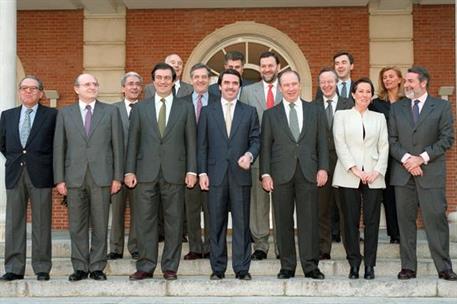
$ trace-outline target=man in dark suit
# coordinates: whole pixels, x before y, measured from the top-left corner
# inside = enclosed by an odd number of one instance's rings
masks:
[[[319,219],[318,187],[324,186],[327,181],[328,160],[327,127],[326,128],[323,108],[314,103],[310,103],[300,99],[300,77],[295,71],[287,70],[279,75],[279,86],[283,96],[283,101],[271,109],[265,111],[263,115],[261,139],[262,145],[260,157],[260,171],[263,188],[267,191],[272,193],[273,207],[276,223],[278,248],[281,262],[281,269],[278,275],[278,279],[287,279],[295,276],[296,263],[295,242],[293,213],[296,206],[297,218],[299,255],[305,277],[317,279],[324,279],[324,274],[318,269],[319,255]]]
[[[197,168],[196,159],[196,126],[194,108],[191,104],[173,96],[172,91],[172,85],[176,78],[176,73],[172,66],[165,63],[158,63],[152,71],[152,78],[156,92],[154,96],[139,103],[133,110],[131,114],[127,152],[125,183],[128,187],[134,188],[135,202],[134,216],[140,257],[136,264],[137,271],[130,276],[130,280],[141,280],[152,277],[157,264],[158,252],[158,216],[159,208],[163,208],[165,241],[161,262],[162,273],[166,280],[176,280],[181,253],[182,245],[181,239],[183,227],[185,185],[190,188],[195,185]]]
[[[209,258],[209,234],[208,193],[201,190],[198,182],[195,187],[191,189],[186,189],[185,198],[185,206],[187,229],[189,240],[189,252],[184,256],[184,260],[193,260],[203,258]],[[202,108],[210,104],[218,102],[218,98],[208,92],[210,72],[209,68],[205,65],[201,63],[197,63],[190,69],[191,82],[194,89],[193,93],[183,98],[187,102],[192,104],[194,108],[197,125],[201,112]],[[202,237],[201,216],[202,209],[204,216],[204,234]]]
[[[125,231],[125,225],[124,221],[128,198],[130,210],[130,223],[128,241],[127,247],[133,259],[138,259],[139,255],[137,245],[135,229],[135,222],[133,218],[134,199],[133,190],[123,185],[118,193],[112,195],[111,200],[111,207],[112,215],[111,222],[110,245],[110,252],[107,257],[111,260],[119,259],[123,258]],[[124,100],[113,104],[119,111],[123,128],[124,152],[126,156],[128,137],[129,119],[132,108],[136,106],[138,98],[142,91],[143,79],[137,72],[128,72],[122,77],[121,82],[122,92],[124,96]]]
[[[240,102],[237,97],[241,82],[241,75],[235,70],[228,69],[221,73],[218,81],[222,94],[220,101],[209,105],[202,110],[198,126],[198,167],[201,190],[209,190],[210,238],[210,257],[212,272],[210,280],[219,280],[224,278],[227,265],[227,250],[226,237],[229,207],[232,215],[232,257],[233,269],[238,279],[243,280],[250,280],[249,268],[251,260],[250,255],[249,213],[250,205],[250,189],[252,184],[250,166],[257,156],[260,148],[258,118],[255,108]]]
[[[431,96],[427,93],[430,79],[427,69],[416,66],[409,69],[405,77],[405,98],[391,105],[389,124],[389,133],[390,153],[393,158],[390,182],[395,188],[400,236],[400,251],[402,268],[398,275],[399,280],[416,278],[417,259],[416,254],[416,222],[417,208],[421,208],[423,220],[432,257],[440,279],[456,281],[457,275],[453,272],[451,260],[449,254],[449,228],[446,216],[447,204],[445,190],[446,177],[445,160],[445,153],[452,145],[454,141],[454,132],[452,110],[449,102]]]
[[[52,149],[57,111],[39,104],[39,100],[43,97],[43,82],[31,74],[20,80],[18,93],[21,102],[21,106],[2,112],[0,120],[0,149],[6,159],[5,170],[6,201],[5,254],[5,273],[0,279],[8,281],[23,279],[26,265],[26,225],[27,203],[30,198],[32,211],[32,266],[38,280],[49,280],[49,273],[51,269],[51,208],[53,182],[52,163]]]
[[[259,119],[261,124],[263,112],[277,104],[282,100],[282,95],[278,87],[278,82],[277,78],[280,68],[280,61],[278,56],[274,52],[266,51],[260,55],[259,63],[262,80],[254,84],[245,87],[241,94],[240,100],[256,108]],[[254,242],[254,251],[251,257],[253,261],[266,259],[269,248],[270,220],[270,196],[268,192],[264,191],[259,180],[259,166],[257,160],[252,167],[252,172],[253,186],[251,190],[250,230],[252,238]]]
[[[341,226],[343,225],[343,218],[340,211],[340,207],[339,198],[336,189],[332,187],[333,172],[335,168],[337,159],[332,130],[333,122],[333,117],[336,111],[345,109],[349,109],[353,107],[354,103],[349,99],[339,96],[336,92],[338,78],[336,72],[331,68],[325,68],[320,71],[318,78],[319,86],[322,92],[322,97],[318,98],[314,102],[324,109],[326,114],[323,119],[325,120],[325,126],[327,129],[327,135],[329,151],[329,164],[328,181],[324,186],[319,188],[319,213],[320,253],[319,260],[330,259],[332,240],[332,225],[331,221],[333,212],[338,212]],[[342,226],[340,231],[344,231]]]
[[[57,185],[57,191],[62,195],[68,195],[69,226],[71,241],[71,257],[74,273],[69,276],[69,281],[78,281],[87,278],[90,271],[90,278],[97,280],[106,280],[106,276],[103,271],[107,262],[107,235],[109,215],[110,194],[116,193],[120,190],[123,177],[124,147],[121,118],[118,109],[111,105],[103,103],[97,100],[99,85],[97,79],[91,74],[81,74],[75,79],[74,90],[78,96],[78,102],[59,111],[57,118],[54,142],[54,179]],[[91,229],[91,235],[89,239],[89,225]]]
[[[243,77],[244,66],[245,62],[245,58],[243,54],[237,51],[230,51],[225,54],[224,59],[224,70],[231,69],[235,70]],[[221,93],[218,82],[210,85],[208,91],[215,96],[220,97]],[[239,92],[237,98],[239,98],[242,91],[244,87],[249,85],[253,83],[252,81],[242,78],[242,84]]]
[[[180,56],[176,54],[169,54],[165,59],[165,63],[166,63],[173,67],[176,73],[176,79],[173,84],[172,91],[173,95],[177,97],[183,97],[188,95],[193,92],[193,86],[185,82],[181,81],[181,77],[183,69],[183,62]],[[144,91],[144,97],[145,99],[154,97],[155,91],[155,87],[153,83],[146,85]]]

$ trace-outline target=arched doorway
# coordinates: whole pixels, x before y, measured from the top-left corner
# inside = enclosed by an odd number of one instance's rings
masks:
[[[226,52],[236,50],[241,52],[246,56],[245,72],[244,77],[252,80],[260,79],[258,61],[259,56],[263,51],[270,50],[276,53],[280,56],[282,69],[289,68],[296,70],[301,75],[302,89],[302,96],[308,100],[312,100],[312,79],[310,69],[307,60],[296,43],[285,34],[278,30],[270,26],[253,22],[236,22],[215,31],[204,38],[194,49],[187,61],[183,74],[188,77],[191,67],[198,62],[202,62],[208,65],[216,76],[222,69],[223,61],[223,57]]]

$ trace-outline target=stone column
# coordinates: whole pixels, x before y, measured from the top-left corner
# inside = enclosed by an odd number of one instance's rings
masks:
[[[16,103],[16,12],[17,4],[16,0],[2,0],[0,3],[0,38],[2,42],[2,46],[0,50],[0,92],[2,92],[2,98],[0,98],[0,111],[14,107]],[[4,175],[5,165],[5,158],[0,155],[0,242],[4,242],[6,195]]]

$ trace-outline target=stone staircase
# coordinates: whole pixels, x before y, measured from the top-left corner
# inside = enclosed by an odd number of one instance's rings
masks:
[[[253,277],[253,281],[241,281],[234,278],[230,259],[226,279],[219,281],[210,281],[208,276],[211,272],[209,260],[181,261],[177,281],[165,281],[158,266],[153,279],[141,281],[129,281],[127,276],[135,271],[135,261],[130,258],[129,254],[120,260],[110,261],[105,270],[108,277],[108,281],[98,282],[89,279],[78,282],[68,282],[68,275],[73,272],[70,260],[70,243],[67,233],[58,232],[53,239],[53,265],[50,282],[40,282],[36,280],[28,258],[26,280],[0,283],[0,298],[9,297],[162,297],[170,296],[177,297],[234,297],[255,296],[272,297],[276,296],[351,297],[457,297],[457,283],[439,280],[422,231],[419,235],[417,252],[418,258],[418,279],[400,281],[395,278],[400,269],[399,250],[398,245],[392,245],[380,237],[375,279],[370,281],[362,279],[356,280],[347,279],[349,267],[345,259],[344,247],[340,244],[333,243],[332,260],[321,261],[319,265],[322,272],[326,275],[326,279],[321,281],[304,278],[300,266],[297,267],[297,276],[292,280],[277,280],[276,276],[280,267],[279,262],[271,251],[267,260],[252,262],[250,271]],[[454,262],[457,258],[457,243],[451,243],[451,256]],[[4,244],[0,242],[0,264],[4,264]],[[188,253],[188,245],[184,242],[182,254]],[[229,256],[232,254],[229,243]],[[161,253],[163,244],[158,248]],[[360,272],[363,278],[363,266]],[[31,247],[29,242],[28,251]]]

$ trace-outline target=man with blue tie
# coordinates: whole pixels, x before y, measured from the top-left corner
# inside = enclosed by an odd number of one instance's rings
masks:
[[[53,140],[57,110],[38,104],[43,95],[43,83],[36,76],[28,75],[19,82],[18,94],[22,104],[18,107],[3,111],[0,120],[0,149],[6,159],[5,170],[5,177],[7,201],[6,206],[5,249],[5,273],[0,279],[8,281],[23,279],[26,265],[26,227],[27,203],[30,198],[32,211],[32,266],[38,280],[42,281],[49,280],[49,273],[51,269],[51,228],[53,173],[52,168],[52,154]]]
[[[249,226],[251,178],[251,165],[260,151],[259,124],[256,109],[237,100],[238,93],[241,85],[241,75],[235,70],[228,69],[221,73],[218,81],[222,96],[218,102],[210,104],[202,109],[198,125],[198,169],[201,189],[209,191],[209,200],[208,204],[210,219],[210,259],[212,271],[210,280],[219,280],[224,278],[227,265],[227,249],[226,238],[228,214],[229,208],[232,216],[232,266],[238,280],[252,280],[249,271],[251,259],[250,254],[250,235]]]

